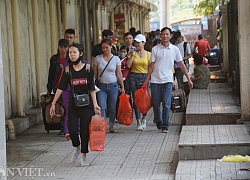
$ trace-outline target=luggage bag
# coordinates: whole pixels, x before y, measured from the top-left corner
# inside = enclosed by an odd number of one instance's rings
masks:
[[[182,112],[186,110],[186,98],[187,100],[184,90],[180,89],[173,89],[172,93],[171,106],[171,110],[174,112]]]
[[[51,103],[53,98],[50,97],[46,94],[44,94],[40,96],[40,103],[42,111],[42,115],[45,129],[49,134],[50,130],[61,130],[61,128],[60,123],[55,123],[53,124],[47,123],[46,118],[46,107]],[[63,116],[62,117],[63,119]]]

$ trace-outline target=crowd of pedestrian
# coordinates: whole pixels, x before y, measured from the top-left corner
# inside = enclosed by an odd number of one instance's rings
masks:
[[[142,131],[146,129],[147,121],[147,113],[141,114],[134,102],[135,96],[135,92],[144,85],[151,89],[151,93],[154,116],[154,122],[157,128],[164,133],[168,133],[171,101],[174,78],[178,80],[178,87],[184,89],[183,78],[185,75],[189,89],[196,88],[206,88],[209,82],[209,72],[202,65],[202,57],[208,52],[210,47],[199,37],[199,41],[195,45],[198,54],[194,54],[194,61],[196,66],[194,76],[190,78],[188,74],[189,68],[189,59],[192,55],[191,49],[189,44],[185,42],[180,31],[174,32],[168,27],[142,34],[142,32],[132,27],[129,31],[124,34],[124,44],[120,47],[117,46],[117,39],[112,31],[108,29],[102,32],[102,42],[93,46],[90,61],[83,60],[84,51],[82,45],[75,42],[75,31],[72,29],[66,29],[64,39],[60,39],[58,43],[58,54],[51,56],[48,79],[47,90],[47,95],[55,94],[50,111],[52,117],[55,113],[55,105],[58,101],[62,101],[65,111],[58,135],[63,134],[67,140],[72,140],[72,146],[76,148],[72,157],[72,162],[75,162],[81,155],[81,165],[89,165],[85,154],[88,153],[89,131],[88,127],[93,115],[99,114],[105,118],[109,125],[108,129],[110,133],[115,133],[115,127],[118,97],[121,93],[125,93],[131,96],[130,102],[134,110],[137,126],[137,130]],[[85,106],[80,107],[76,107],[75,102],[75,96],[79,94],[88,94],[91,102]],[[125,68],[131,69],[129,76],[124,77],[121,71]],[[98,86],[99,92],[95,91]]]

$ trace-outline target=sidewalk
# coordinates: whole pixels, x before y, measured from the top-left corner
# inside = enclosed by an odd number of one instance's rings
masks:
[[[135,120],[131,126],[126,126],[115,124],[115,130],[118,132],[114,134],[107,133],[104,152],[90,152],[87,156],[91,166],[85,167],[80,166],[80,161],[74,164],[70,163],[71,155],[74,149],[71,145],[71,141],[66,141],[64,138],[57,135],[57,131],[51,131],[48,135],[45,130],[43,124],[38,125],[17,136],[15,140],[9,140],[7,143],[7,168],[33,169],[38,168],[34,173],[25,176],[16,170],[14,176],[9,173],[8,179],[18,180],[27,179],[63,179],[67,180],[71,179],[98,180],[121,180],[129,179],[133,180],[174,179],[178,161],[178,145],[181,126],[182,113],[176,113],[171,116],[171,125],[167,134],[159,132],[153,122],[153,113],[151,108],[147,116],[148,121],[146,130],[142,132],[136,130],[136,124]]]

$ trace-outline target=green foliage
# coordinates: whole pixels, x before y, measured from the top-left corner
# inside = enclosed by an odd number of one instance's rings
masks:
[[[170,6],[170,18],[171,24],[177,22],[190,19],[203,17],[207,15],[212,14],[217,6],[221,4],[223,1],[225,4],[230,0],[169,0]],[[158,10],[154,12],[150,12],[150,17],[151,21],[159,21],[160,17],[159,16],[159,1],[161,0],[149,0],[150,3],[152,3],[158,7]],[[199,3],[197,4],[194,3]]]
[[[171,23],[173,23],[181,21],[190,19],[198,17],[194,14],[194,0],[169,0],[170,6],[170,11],[171,15],[170,19]]]
[[[194,11],[196,15],[198,15],[205,16],[213,13],[216,7],[220,4],[220,0],[199,0],[199,4],[195,6]]]
[[[157,7],[158,7],[157,11],[151,12],[150,13],[150,21],[160,21],[159,12],[159,0],[150,0],[149,2],[153,4]]]

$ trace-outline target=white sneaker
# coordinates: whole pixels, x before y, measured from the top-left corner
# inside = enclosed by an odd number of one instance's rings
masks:
[[[143,125],[141,125],[144,130],[146,127],[146,119],[142,119],[144,120],[141,120],[141,124]]]
[[[143,131],[143,129],[142,124],[137,124],[137,130],[139,131]]]
[[[71,159],[71,162],[75,162],[79,159],[81,152],[80,147],[79,149],[75,149]]]
[[[86,156],[81,156],[81,165],[84,166],[89,166],[89,162],[87,160]]]

